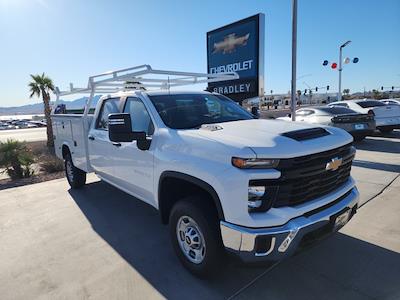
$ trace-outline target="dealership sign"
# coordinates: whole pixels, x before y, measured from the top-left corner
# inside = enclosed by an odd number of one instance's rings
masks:
[[[208,90],[226,95],[231,98],[240,102],[245,99],[261,96],[263,96],[264,92],[264,14],[259,14],[214,30],[207,33],[207,56],[208,72],[213,74],[217,73],[234,72],[238,73],[240,79],[221,82],[208,83]]]

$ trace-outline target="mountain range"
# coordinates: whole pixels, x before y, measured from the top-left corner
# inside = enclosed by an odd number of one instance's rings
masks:
[[[0,107],[0,115],[18,115],[39,114],[43,114],[43,102],[40,103],[32,104],[15,107]],[[83,97],[72,101],[68,101],[60,100],[60,104],[65,104],[68,109],[80,109],[84,107],[88,98],[89,97]],[[95,107],[101,95],[97,95],[93,98],[92,107]],[[50,103],[54,105],[54,102]]]

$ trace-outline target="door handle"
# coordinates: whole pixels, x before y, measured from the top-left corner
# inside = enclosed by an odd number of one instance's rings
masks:
[[[121,143],[113,142],[112,144],[117,147],[120,147],[121,145]]]
[[[94,139],[95,141],[95,137],[91,135],[90,136],[89,134],[88,139],[93,141]]]

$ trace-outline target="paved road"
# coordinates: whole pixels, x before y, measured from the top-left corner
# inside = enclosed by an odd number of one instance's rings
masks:
[[[1,130],[0,133],[0,142],[4,142],[8,139],[12,139],[20,141],[33,142],[46,140],[46,130],[45,126],[40,128],[21,129],[7,130]]]
[[[76,299],[92,298],[97,299],[227,299],[400,299],[400,199],[400,131],[391,138],[373,137],[359,144],[353,173],[361,190],[361,201],[363,205],[356,216],[341,232],[310,249],[273,267],[244,267],[234,263],[229,264],[218,278],[208,281],[202,281],[192,276],[181,267],[171,248],[166,227],[161,225],[156,210],[104,183],[91,176],[87,187],[79,191],[70,191],[64,179],[1,191],[0,197],[0,299],[51,299],[55,298]]]

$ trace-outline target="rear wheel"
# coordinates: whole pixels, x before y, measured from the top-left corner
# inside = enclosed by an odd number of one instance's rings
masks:
[[[222,242],[218,225],[218,218],[216,217],[215,208],[200,197],[188,197],[176,203],[173,208],[169,220],[169,227],[170,237],[175,251],[182,264],[193,274],[200,277],[204,277],[212,275],[219,265],[223,256],[223,249]]]
[[[380,128],[379,131],[383,134],[390,134],[393,130],[394,129],[388,128]]]
[[[84,184],[85,186],[86,178],[86,172],[83,171],[75,167],[74,165],[70,154],[66,154],[64,162],[65,166],[65,171],[68,182],[71,187],[72,188],[76,189],[77,188],[81,188]]]

